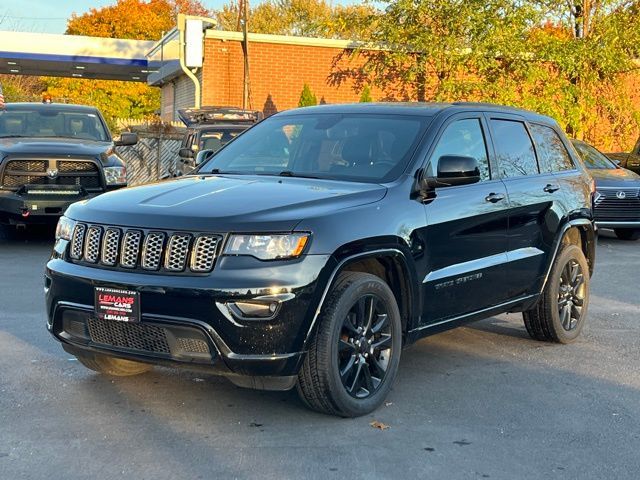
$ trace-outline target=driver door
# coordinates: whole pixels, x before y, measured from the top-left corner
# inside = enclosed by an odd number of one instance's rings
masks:
[[[506,268],[507,256],[509,204],[506,188],[502,181],[493,174],[486,122],[482,114],[455,116],[443,128],[429,158],[427,175],[436,176],[438,159],[445,155],[456,155],[476,158],[479,165],[481,180],[473,184],[435,188],[431,199],[426,201],[424,206],[427,218],[426,241],[427,271],[422,284],[423,305],[422,324],[426,326],[441,322],[494,306],[507,300],[505,284],[507,280]]]

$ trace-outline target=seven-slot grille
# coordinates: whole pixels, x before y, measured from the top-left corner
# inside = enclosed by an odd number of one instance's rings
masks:
[[[205,234],[194,234],[183,232],[166,232],[154,230],[143,231],[138,229],[128,229],[111,226],[91,225],[79,223],[75,227],[71,241],[69,254],[72,260],[114,268],[137,269],[152,272],[164,271],[174,273],[207,273],[212,272],[221,238],[219,235]]]
[[[0,185],[9,188],[18,188],[25,185],[53,185],[76,186],[91,190],[100,190],[102,182],[99,168],[93,161],[87,160],[9,160],[4,169],[0,181]]]
[[[596,220],[625,221],[635,221],[640,220],[640,188],[617,188],[598,188],[594,203],[595,209],[594,211]]]

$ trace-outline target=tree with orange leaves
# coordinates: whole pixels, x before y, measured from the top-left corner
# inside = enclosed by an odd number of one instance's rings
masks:
[[[208,10],[197,0],[118,0],[116,4],[100,8],[93,8],[88,12],[78,15],[74,13],[68,23],[66,34],[84,35],[113,38],[148,40],[157,40],[161,38],[162,34],[174,27],[178,13],[206,16],[210,14]]]

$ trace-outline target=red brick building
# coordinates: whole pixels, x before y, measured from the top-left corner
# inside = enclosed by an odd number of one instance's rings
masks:
[[[354,46],[353,42],[341,40],[256,34],[249,34],[250,91],[251,108],[262,111],[267,115],[297,106],[304,83],[308,84],[320,103],[357,102],[362,91],[349,79],[337,85],[331,81],[331,72],[350,61],[345,57]],[[242,106],[243,92],[243,57],[241,45],[242,33],[208,30],[205,35],[203,67],[195,72],[201,84],[201,105]],[[195,104],[195,87],[193,81],[176,65],[172,68],[165,68],[151,79],[150,83],[162,87],[162,116],[166,121],[176,120],[176,109],[191,107]],[[381,93],[374,89],[372,93],[373,99],[381,97]]]

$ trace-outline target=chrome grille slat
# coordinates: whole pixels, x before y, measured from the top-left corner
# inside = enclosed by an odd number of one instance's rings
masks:
[[[122,248],[122,253],[120,263],[121,267],[132,269],[137,266],[141,241],[142,237],[142,232],[137,230],[129,230],[124,234],[121,250]]]
[[[102,228],[99,226],[91,225],[87,230],[84,249],[84,258],[87,262],[91,263],[95,263],[98,261],[100,253],[100,248],[102,233]]]
[[[165,260],[165,268],[170,271],[179,272],[185,269],[188,256],[191,237],[189,234],[175,234],[170,237],[167,249],[167,252]]]
[[[151,230],[128,229],[124,227],[78,223],[75,227],[70,244],[69,256],[74,261],[92,264],[107,268],[122,268],[130,270],[140,269],[148,273],[161,272],[176,274],[186,274],[190,272],[201,274],[212,272],[222,237],[215,234],[195,234],[187,232],[167,232]]]
[[[102,244],[101,257],[101,262],[106,265],[112,266],[116,265],[118,255],[120,236],[121,234],[119,229],[110,227],[106,229]]]
[[[141,265],[144,270],[158,270],[161,264],[164,247],[164,242],[166,236],[164,232],[150,232],[145,239]]]
[[[216,255],[218,241],[218,237],[207,235],[197,237],[192,252],[191,264],[190,267],[193,272],[209,272],[212,270]]]
[[[82,224],[77,224],[74,231],[71,244],[70,253],[71,258],[77,260],[81,259],[83,254],[84,238],[86,230],[86,225]]]

